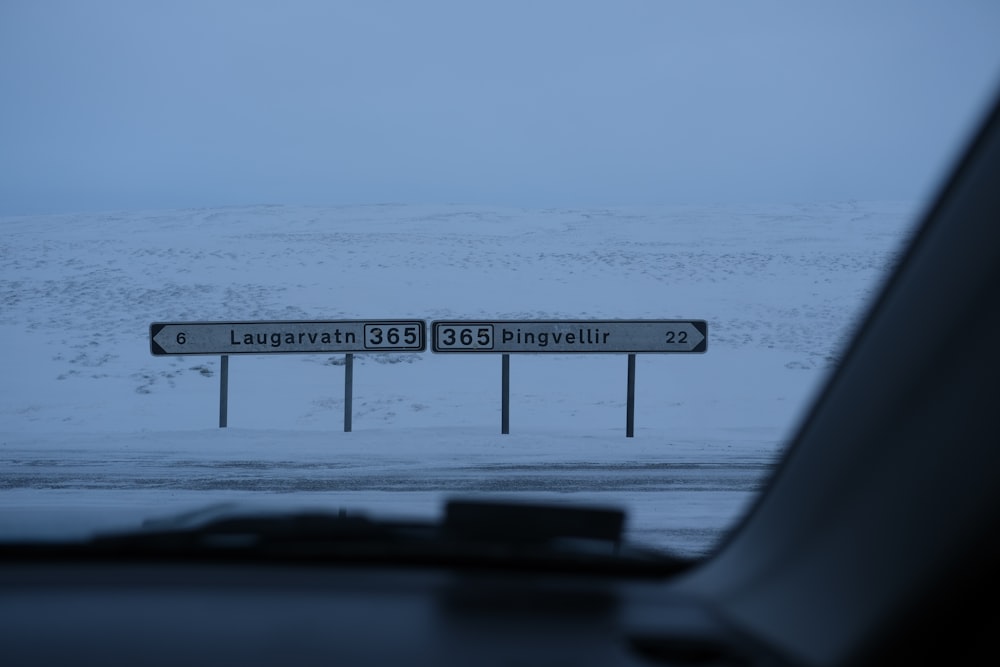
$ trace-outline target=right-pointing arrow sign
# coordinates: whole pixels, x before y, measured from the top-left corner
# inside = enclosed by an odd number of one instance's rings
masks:
[[[505,321],[436,321],[432,323],[433,351],[438,352],[529,353],[700,353],[707,350],[707,323],[702,320],[539,320]]]

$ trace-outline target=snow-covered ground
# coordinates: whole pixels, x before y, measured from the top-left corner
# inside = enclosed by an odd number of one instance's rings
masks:
[[[499,494],[625,506],[634,538],[692,553],[705,551],[749,503],[825,375],[835,366],[844,338],[900,251],[918,209],[910,203],[850,203],[783,206],[526,210],[482,207],[385,205],[341,208],[257,207],[0,218],[0,360],[0,535],[55,535],[137,525],[140,519],[230,500],[359,509],[381,514],[437,515],[441,499],[456,494]],[[339,355],[231,356],[228,429],[218,429],[219,358],[210,356],[152,357],[147,332],[151,321],[367,319],[532,319],[695,318],[709,321],[707,354],[638,356],[635,439],[624,438],[626,359],[617,355],[522,355],[511,359],[511,435],[500,436],[500,357],[489,355],[374,354],[355,357],[353,433],[343,433],[343,357]]]

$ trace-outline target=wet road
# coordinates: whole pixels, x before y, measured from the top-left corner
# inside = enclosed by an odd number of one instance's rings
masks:
[[[716,463],[644,463],[618,464],[596,463],[492,464],[456,466],[389,465],[374,473],[371,465],[269,461],[162,461],[137,458],[85,462],[40,458],[13,458],[1,461],[0,489],[165,489],[199,491],[229,490],[267,492],[373,491],[534,492],[620,491],[641,492],[698,491],[757,491],[773,467],[768,462]]]
[[[512,463],[492,461],[473,463],[375,457],[330,461],[260,460],[181,456],[152,452],[108,452],[98,457],[91,451],[50,451],[36,454],[25,450],[2,452],[0,468],[0,527],[22,504],[33,510],[41,503],[54,513],[93,503],[95,498],[107,499],[105,511],[121,512],[115,505],[128,505],[147,514],[157,507],[161,516],[171,507],[182,505],[182,509],[222,500],[330,503],[390,513],[416,506],[437,507],[447,497],[470,495],[527,496],[563,502],[610,504],[628,508],[630,539],[688,554],[705,553],[714,545],[761,489],[774,467],[767,456],[715,461],[561,462]]]

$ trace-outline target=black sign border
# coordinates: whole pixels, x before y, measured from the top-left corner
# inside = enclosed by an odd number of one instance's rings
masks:
[[[445,354],[616,354],[686,354],[703,353],[707,352],[708,332],[708,324],[706,320],[686,319],[655,320],[645,319],[568,320],[567,320],[478,320],[432,320],[429,329],[432,353]],[[438,349],[436,329],[438,325],[449,325],[470,326],[474,324],[486,325],[484,324],[500,325],[517,323],[575,325],[592,326],[604,323],[613,324],[691,324],[705,337],[693,350],[679,351],[653,350],[613,351],[591,350],[525,350],[514,351],[475,349]]]
[[[173,322],[154,322],[149,325],[149,333],[150,351],[153,356],[202,356],[247,355],[300,354],[369,354],[392,353],[422,353],[427,351],[426,320],[384,319],[355,319],[353,320],[266,320],[244,321],[195,321]],[[381,347],[374,349],[366,349],[323,351],[280,350],[262,352],[257,350],[245,351],[207,352],[168,352],[155,342],[154,337],[166,326],[209,325],[263,325],[275,325],[318,324],[347,324],[364,326],[366,324],[393,325],[419,325],[419,347]]]

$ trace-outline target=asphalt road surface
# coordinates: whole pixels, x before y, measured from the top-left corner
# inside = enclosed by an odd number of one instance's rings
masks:
[[[569,462],[536,462],[530,463],[397,460],[296,461],[237,459],[202,455],[195,457],[140,450],[129,452],[119,449],[96,455],[93,451],[4,449],[0,454],[0,534],[13,527],[25,530],[27,522],[64,524],[75,515],[80,526],[110,529],[129,527],[141,517],[169,515],[172,509],[185,510],[215,502],[234,501],[346,507],[375,514],[397,514],[421,507],[438,508],[446,497],[496,496],[622,506],[629,511],[628,536],[636,541],[688,554],[706,553],[723,536],[762,488],[773,468],[773,457],[763,456],[705,461]]]

